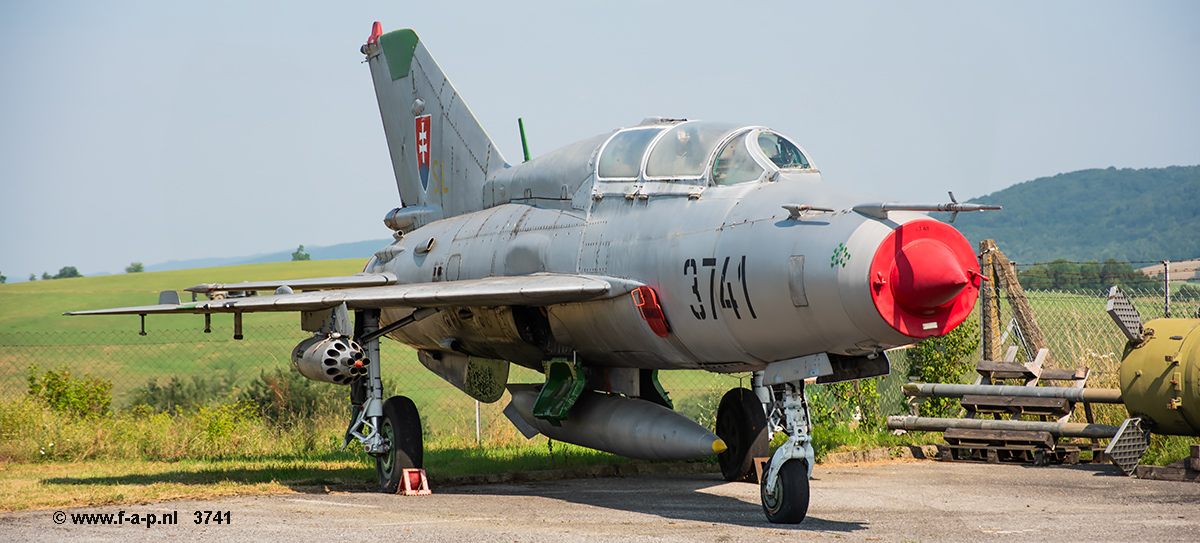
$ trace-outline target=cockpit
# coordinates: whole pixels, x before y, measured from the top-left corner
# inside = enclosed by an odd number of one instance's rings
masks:
[[[653,123],[618,131],[603,145],[597,165],[597,177],[603,181],[661,181],[703,186],[733,185],[758,181],[780,170],[815,170],[800,148],[783,136],[763,127],[748,127],[718,122],[684,121]]]

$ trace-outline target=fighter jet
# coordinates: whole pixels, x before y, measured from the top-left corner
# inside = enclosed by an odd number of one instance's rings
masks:
[[[824,182],[813,158],[791,139],[766,126],[652,117],[514,165],[506,161],[414,31],[383,32],[377,22],[360,50],[370,68],[402,206],[383,217],[395,240],[372,255],[361,273],[352,276],[193,286],[191,303],[168,291],[158,305],[67,313],[80,315],[161,314],[233,313],[235,338],[241,335],[242,314],[266,311],[300,312],[300,327],[314,334],[293,349],[291,361],[305,378],[351,387],[352,416],[346,436],[376,458],[380,489],[395,492],[404,468],[423,466],[418,409],[404,396],[383,399],[378,341],[385,336],[415,348],[423,365],[479,401],[493,402],[512,392],[506,414],[520,431],[641,459],[683,459],[716,455],[728,481],[755,478],[754,457],[770,457],[760,483],[763,510],[771,523],[800,523],[807,511],[814,456],[805,386],[885,375],[889,369],[884,350],[949,332],[971,313],[982,278],[972,247],[956,229],[920,211],[966,212],[999,207],[964,204],[901,204]],[[686,369],[723,373],[753,372],[752,389],[731,389],[720,402],[715,433],[675,412],[656,371]],[[543,372],[543,383],[508,383],[511,363]],[[775,431],[789,437],[772,455],[767,447]],[[274,291],[260,296],[228,296],[233,292]]]

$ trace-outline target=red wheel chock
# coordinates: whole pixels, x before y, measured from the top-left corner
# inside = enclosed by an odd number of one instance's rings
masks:
[[[427,495],[431,494],[426,474],[424,469],[414,468],[405,468],[402,472],[402,477],[403,483],[401,491],[405,496],[422,495]]]

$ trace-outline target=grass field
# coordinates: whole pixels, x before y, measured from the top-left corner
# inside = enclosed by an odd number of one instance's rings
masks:
[[[302,261],[158,272],[153,272],[0,284],[0,335],[25,332],[76,331],[138,331],[138,316],[92,317],[62,317],[62,313],[70,311],[156,304],[159,291],[178,290],[185,301],[189,295],[183,289],[197,284],[214,282],[229,283],[248,281],[350,275],[361,271],[365,260]],[[177,329],[191,327],[202,328],[202,317],[193,315],[147,319],[147,331]],[[296,324],[296,316],[289,314],[256,314],[245,317],[248,325]],[[213,325],[231,326],[231,315],[215,315]]]
[[[44,369],[67,367],[76,376],[87,374],[112,381],[115,407],[126,407],[130,392],[152,380],[164,385],[173,377],[183,378],[220,376],[233,383],[244,383],[265,371],[290,368],[289,356],[294,345],[311,334],[299,329],[298,315],[291,313],[259,313],[245,315],[243,341],[232,340],[232,315],[213,315],[211,335],[203,333],[203,317],[198,315],[148,316],[145,336],[140,336],[138,316],[61,316],[66,311],[155,304],[162,290],[178,290],[198,284],[345,275],[361,272],[362,260],[292,262],[52,280],[0,285],[0,398],[24,394],[27,370],[32,364]],[[414,399],[431,434],[475,436],[475,402],[420,365],[412,348],[386,339],[381,342],[382,370],[385,380],[401,384],[396,392]],[[695,416],[702,403],[716,405],[711,396],[748,383],[747,374],[729,376],[692,371],[661,372],[661,380],[673,399]],[[480,406],[481,435],[510,424],[500,414],[508,398]],[[541,374],[513,365],[510,376],[511,382],[541,382]]]

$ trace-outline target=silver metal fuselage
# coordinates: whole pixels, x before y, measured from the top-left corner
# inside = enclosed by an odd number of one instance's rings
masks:
[[[523,324],[511,308],[475,308],[441,313],[392,333],[392,338],[425,351],[445,351],[451,338],[459,352],[481,357],[505,359],[540,370],[543,358],[574,352],[588,365],[666,369],[704,369],[720,372],[759,370],[771,362],[822,352],[861,356],[915,341],[888,325],[873,305],[868,278],[871,260],[882,240],[901,223],[929,218],[917,213],[892,212],[882,221],[850,210],[853,206],[880,199],[825,184],[816,170],[781,172],[774,179],[729,186],[701,186],[665,181],[597,181],[593,161],[607,136],[600,136],[500,172],[485,183],[483,210],[417,225],[370,261],[366,273],[393,272],[405,284],[539,273],[590,274],[634,280],[655,289],[671,331],[667,338],[658,337],[642,318],[631,297],[541,307],[552,334],[551,350],[535,345],[517,329]],[[793,216],[781,206],[790,204],[832,209]],[[408,309],[384,310],[384,324],[406,316]]]

